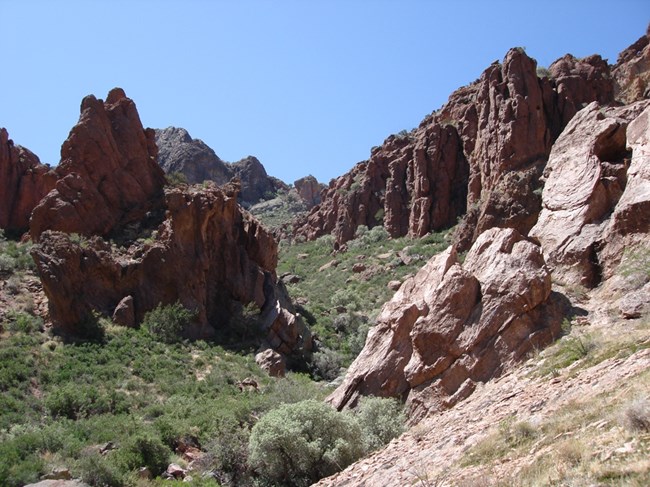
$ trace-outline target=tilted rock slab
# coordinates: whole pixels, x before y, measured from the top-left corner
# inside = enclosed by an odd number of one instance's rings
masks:
[[[650,148],[648,132],[648,101],[641,101],[625,107],[602,107],[595,101],[579,112],[568,125],[554,145],[545,172],[546,183],[542,194],[543,206],[538,222],[529,234],[541,243],[547,262],[560,282],[573,285],[578,284],[593,288],[611,274],[613,268],[620,260],[625,243],[620,236],[641,233],[647,238],[650,203],[650,169],[647,152]],[[615,244],[617,249],[607,251],[608,257],[603,256],[603,249]],[[631,155],[628,146],[633,149]]]
[[[6,129],[0,127],[0,228],[15,233],[23,233],[29,229],[29,219],[33,209],[48,192],[54,188],[57,177],[53,170],[49,167],[40,163],[39,158],[29,150],[13,143]]]
[[[105,102],[90,95],[82,99],[80,120],[72,129],[61,150],[61,162],[55,170],[58,178],[55,188],[33,210],[29,232],[36,242],[45,230],[56,230],[84,235],[107,235],[128,223],[140,220],[153,208],[161,206],[164,196],[163,187],[165,183],[164,173],[157,163],[157,149],[152,128],[144,130],[134,102],[118,87],[109,93]]]
[[[485,382],[498,375],[512,362],[519,360],[536,347],[541,347],[559,335],[561,317],[560,304],[551,291],[551,277],[539,246],[525,239],[516,230],[494,228],[483,233],[472,246],[463,264],[459,262],[455,248],[451,247],[431,259],[414,277],[407,280],[381,311],[376,326],[371,329],[364,348],[349,369],[343,383],[327,400],[337,408],[354,407],[363,395],[393,396],[406,400],[412,422],[431,411],[450,407],[473,392],[477,382]]]

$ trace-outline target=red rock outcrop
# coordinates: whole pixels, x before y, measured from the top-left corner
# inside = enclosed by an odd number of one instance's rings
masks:
[[[56,181],[56,175],[48,166],[41,164],[39,158],[26,148],[16,145],[10,140],[6,129],[0,127],[0,228],[12,233],[22,234],[29,229],[29,219],[33,209],[48,192],[53,188]]]
[[[312,239],[333,232],[339,245],[353,237],[359,224],[371,227],[383,224],[391,236],[419,236],[451,226],[466,213],[465,221],[458,231],[460,248],[465,249],[484,231],[495,226],[514,228],[525,234],[535,224],[542,200],[536,190],[553,141],[584,103],[596,100],[604,104],[613,100],[613,87],[607,63],[597,55],[580,60],[568,55],[550,66],[551,77],[538,78],[535,62],[520,49],[511,49],[502,64],[493,63],[476,82],[455,92],[444,107],[430,115],[412,132],[389,137],[381,147],[373,150],[370,159],[357,165],[347,174],[332,182],[323,195],[323,201],[295,226],[294,233]]]
[[[559,300],[551,294],[551,275],[545,264],[540,247],[522,237],[516,230],[494,228],[483,233],[473,245],[462,266],[458,261],[454,246],[432,258],[414,277],[407,280],[382,310],[367,339],[365,347],[349,369],[343,383],[328,399],[336,408],[353,407],[363,395],[393,396],[406,399],[411,420],[415,421],[430,411],[447,408],[471,394],[478,382],[484,382],[500,374],[506,365],[521,358],[535,347],[545,345],[559,334],[561,317]]]
[[[49,301],[50,314],[56,330],[61,334],[84,335],[83,327],[95,311],[107,317],[125,315],[129,325],[141,322],[145,313],[158,306],[178,301],[196,314],[191,328],[184,332],[190,338],[213,338],[230,331],[242,306],[253,304],[260,309],[259,317],[268,347],[294,359],[309,351],[311,344],[310,332],[293,310],[283,287],[276,277],[277,244],[269,233],[237,204],[237,187],[227,186],[221,189],[214,186],[206,189],[169,190],[166,195],[167,217],[146,243],[135,243],[127,248],[119,248],[98,236],[79,241],[62,232],[45,231],[32,251]]]
[[[615,87],[616,99],[628,104],[637,101],[650,98],[650,27],[649,25],[647,33],[619,55],[616,65],[612,71],[615,82]]]
[[[143,128],[134,102],[118,87],[109,93],[105,103],[91,95],[83,98],[79,122],[71,131],[61,150],[62,159],[56,170],[58,180],[54,189],[34,208],[30,225],[30,232],[33,239],[37,241],[44,230],[57,230],[84,235],[106,235],[126,224],[143,219],[146,214],[154,208],[161,207],[163,198],[164,173],[156,162],[157,152],[153,130]]]
[[[310,209],[320,203],[321,199],[321,192],[327,187],[319,182],[312,174],[307,176],[299,179],[294,182],[294,186],[298,194],[308,209]]]
[[[538,221],[529,234],[539,240],[548,263],[558,280],[567,284],[579,284],[589,287],[599,284],[603,276],[603,260],[599,255],[604,247],[613,243],[613,234],[647,233],[650,202],[650,175],[647,170],[647,158],[643,154],[648,147],[647,100],[623,107],[601,107],[596,101],[580,111],[572,120],[554,145],[545,172],[546,182],[543,193],[543,208]],[[627,138],[637,154],[631,166]],[[610,268],[621,259],[613,254],[607,261]],[[629,125],[632,121],[631,135],[627,135]]]

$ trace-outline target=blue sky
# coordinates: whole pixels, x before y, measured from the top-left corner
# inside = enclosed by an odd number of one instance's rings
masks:
[[[80,99],[91,93],[102,99],[112,87],[121,86],[136,103],[144,126],[162,128],[172,125],[186,128],[193,137],[203,139],[223,160],[234,161],[251,154],[257,156],[271,174],[289,182],[310,173],[325,182],[346,172],[356,163],[368,157],[372,146],[381,144],[389,134],[417,126],[424,116],[441,106],[453,90],[476,79],[491,62],[502,59],[509,47],[521,46],[544,67],[568,52],[580,57],[597,52],[614,64],[618,53],[641,36],[650,22],[650,4],[647,0],[589,1],[396,1],[381,0],[227,1],[100,1],[54,1],[0,0],[0,42],[3,69],[0,74],[0,126],[6,127],[14,141],[31,149],[45,162],[57,164],[62,143],[78,119]]]

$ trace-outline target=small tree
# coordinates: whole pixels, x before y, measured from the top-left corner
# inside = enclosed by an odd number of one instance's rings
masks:
[[[336,473],[360,458],[363,453],[362,434],[358,423],[351,415],[339,413],[328,405],[314,400],[309,400],[291,404],[286,404],[268,413],[253,427],[249,443],[249,463],[259,476],[274,485],[307,486],[326,476]]]
[[[165,343],[174,343],[179,341],[183,332],[193,319],[195,315],[179,302],[176,303],[164,306],[160,304],[153,310],[145,314],[142,325],[152,336]]]

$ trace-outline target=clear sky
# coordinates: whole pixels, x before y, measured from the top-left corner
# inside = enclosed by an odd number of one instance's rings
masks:
[[[223,160],[236,161],[248,155],[257,155],[270,174],[289,182],[310,173],[326,183],[369,156],[371,146],[380,145],[389,134],[417,126],[423,117],[441,106],[453,90],[478,78],[490,62],[502,60],[509,47],[521,46],[544,67],[568,52],[580,57],[597,52],[614,63],[619,52],[644,34],[650,18],[650,0],[587,1],[553,0],[525,1],[305,0],[301,1],[99,0],[60,1],[0,0],[0,127],[6,127],[15,143],[29,147],[46,163],[58,164],[60,146],[77,120],[81,98],[91,93],[102,99],[112,87],[120,86],[135,100],[144,126],[159,128],[175,125],[186,128],[193,137],[203,139]]]

